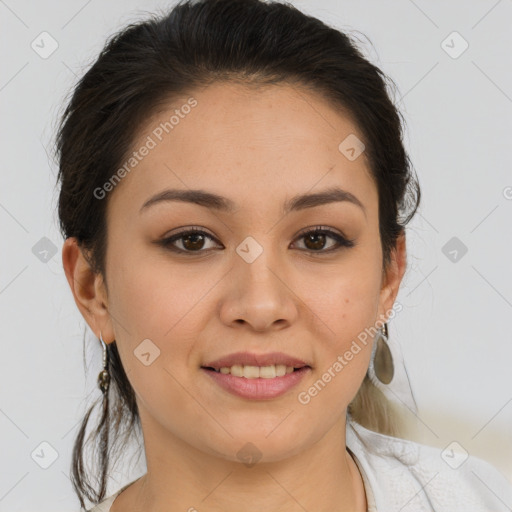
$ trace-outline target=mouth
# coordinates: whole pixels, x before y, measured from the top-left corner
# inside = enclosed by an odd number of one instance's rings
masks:
[[[218,367],[202,366],[201,368],[205,370],[225,375],[231,375],[235,377],[250,379],[270,379],[279,378],[298,371],[312,368],[308,365],[298,366],[274,365],[261,366],[261,367],[249,365],[234,365],[230,367]]]
[[[215,360],[203,361],[201,368],[223,374],[230,374],[237,377],[256,378],[273,378],[283,376],[305,367],[311,368],[310,361],[301,359],[297,357],[281,352],[257,353],[245,351],[246,352],[238,352],[229,354]]]
[[[235,365],[234,366],[217,368],[208,366],[202,366],[201,371],[224,391],[239,398],[251,400],[268,400],[277,398],[286,394],[298,385],[312,370],[311,366],[307,365],[299,367],[295,367],[280,365],[273,365],[262,367]]]

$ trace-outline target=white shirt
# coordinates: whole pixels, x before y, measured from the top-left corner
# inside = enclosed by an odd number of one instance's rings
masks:
[[[443,459],[442,450],[418,443],[373,432],[361,426],[347,416],[346,446],[353,456],[362,476],[368,504],[368,512],[512,512],[512,483],[488,462],[473,456],[466,457],[452,451],[446,452]],[[134,480],[87,512],[109,512],[112,504],[116,497],[135,480]]]

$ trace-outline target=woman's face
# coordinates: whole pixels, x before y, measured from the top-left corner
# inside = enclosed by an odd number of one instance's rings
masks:
[[[175,102],[155,115],[141,131],[133,148],[135,156],[125,169],[130,169],[108,196],[106,277],[108,288],[108,314],[97,320],[106,341],[116,340],[125,371],[135,391],[146,435],[158,432],[207,453],[235,461],[240,459],[239,449],[251,441],[265,461],[278,460],[306,450],[337,425],[343,425],[347,407],[361,385],[371,354],[371,339],[354,355],[353,343],[362,332],[389,316],[402,274],[384,280],[379,232],[377,187],[371,177],[364,151],[359,155],[360,130],[316,94],[287,85],[255,89],[219,82]],[[220,372],[215,379],[203,365],[236,352],[249,352],[257,355],[280,352],[308,363],[298,383],[279,396],[259,398],[235,395],[218,383]],[[147,202],[170,189],[182,192],[196,190],[222,196],[231,210],[174,199]],[[319,194],[337,188],[351,194],[355,200],[300,200],[294,209],[286,210],[296,196]],[[304,235],[319,226],[354,242],[354,246],[343,246],[330,234]],[[166,244],[165,239],[193,228],[201,231]],[[316,393],[307,391],[320,379],[324,383]],[[352,360],[343,357],[352,348]]]

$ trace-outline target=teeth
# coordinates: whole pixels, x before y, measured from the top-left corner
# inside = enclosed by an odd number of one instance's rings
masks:
[[[284,376],[286,374],[292,373],[294,371],[294,367],[282,365],[273,365],[261,367],[246,365],[248,366],[238,365],[234,365],[231,367],[223,367],[216,371],[225,374],[230,374],[237,377],[244,377],[248,379],[263,378],[267,378],[267,379]]]

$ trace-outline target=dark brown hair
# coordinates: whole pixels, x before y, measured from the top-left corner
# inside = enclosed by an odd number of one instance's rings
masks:
[[[270,84],[289,83],[304,87],[326,98],[338,112],[351,116],[362,134],[371,175],[377,185],[379,201],[379,223],[384,270],[388,264],[397,239],[419,206],[420,190],[402,140],[402,116],[389,97],[387,86],[397,87],[380,69],[365,59],[354,41],[346,34],[313,17],[305,15],[290,4],[257,0],[190,0],[180,2],[167,13],[153,16],[126,27],[109,40],[94,63],[76,85],[60,121],[55,147],[58,155],[60,188],[58,211],[61,231],[64,238],[75,237],[95,272],[105,276],[107,198],[100,201],[93,192],[111,178],[130,152],[139,130],[159,106],[196,88],[220,81],[232,81],[259,86]],[[96,504],[105,497],[107,480],[114,446],[121,448],[140,423],[134,392],[124,371],[115,342],[108,345],[109,371],[111,375],[111,385],[97,426],[92,436],[97,453],[93,456],[101,471],[97,489],[84,465],[83,451],[91,437],[84,439],[90,414],[99,401],[94,403],[85,416],[73,448],[72,481],[83,509],[85,497]],[[349,409],[356,420],[370,428],[393,435],[396,430],[389,405],[367,376]],[[119,436],[123,425],[125,436]]]

